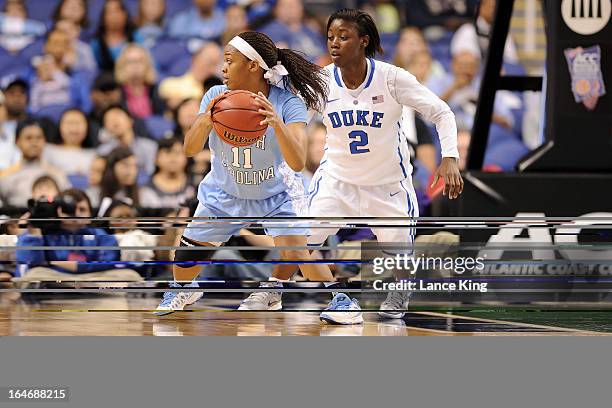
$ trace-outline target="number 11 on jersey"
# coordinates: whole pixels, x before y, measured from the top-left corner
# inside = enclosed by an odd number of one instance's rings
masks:
[[[243,161],[244,164],[241,167],[240,159],[240,147],[232,147],[232,166],[236,167],[240,167],[247,169],[252,169],[253,167],[251,159],[251,148],[244,148],[243,151],[244,160]]]

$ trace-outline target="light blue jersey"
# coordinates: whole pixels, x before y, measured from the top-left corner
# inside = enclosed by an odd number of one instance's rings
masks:
[[[200,184],[198,192],[198,198],[201,203],[207,202],[205,192],[213,188],[220,188],[230,195],[242,199],[262,200],[276,195],[285,192],[294,197],[303,195],[303,183],[301,174],[294,171],[288,166],[283,157],[273,127],[268,127],[267,131],[256,144],[245,147],[234,147],[222,141],[213,129],[209,137],[209,145],[212,154],[211,171]],[[275,86],[271,86],[268,98],[279,116],[285,124],[300,122],[307,123],[307,110],[302,100],[290,92]],[[227,86],[214,86],[203,97],[200,108],[200,113],[204,113],[208,105],[214,97],[228,90]]]

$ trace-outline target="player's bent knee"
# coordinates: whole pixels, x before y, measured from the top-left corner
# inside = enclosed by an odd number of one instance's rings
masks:
[[[284,250],[281,255],[284,259],[291,260],[306,260],[310,259],[308,250]]]
[[[204,245],[188,238],[184,236],[181,236],[179,248],[175,252],[174,260],[177,267],[187,268],[195,266],[200,262],[210,260],[214,252],[214,246]],[[200,248],[198,249],[192,249],[194,248]]]

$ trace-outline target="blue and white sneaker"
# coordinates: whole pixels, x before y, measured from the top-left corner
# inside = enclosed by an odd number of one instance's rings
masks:
[[[180,292],[176,291],[169,291],[164,293],[162,301],[158,306],[154,314],[158,316],[163,316],[178,311],[182,311],[186,307],[198,301],[203,296],[203,292],[199,291]],[[200,287],[195,281],[183,287]],[[181,285],[173,281],[169,286],[173,288],[179,288]]]
[[[325,310],[320,315],[320,320],[332,324],[341,324],[346,325],[363,323],[363,318],[361,309],[356,299],[352,299],[343,293],[337,293],[334,297]]]

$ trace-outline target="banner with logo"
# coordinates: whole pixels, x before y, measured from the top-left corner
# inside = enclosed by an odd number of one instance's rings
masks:
[[[576,103],[583,103],[587,109],[593,110],[597,103],[598,99],[606,93],[604,82],[601,69],[601,50],[599,46],[585,48],[581,47],[565,49],[564,53],[567,60],[570,74],[572,80],[571,87]]]

